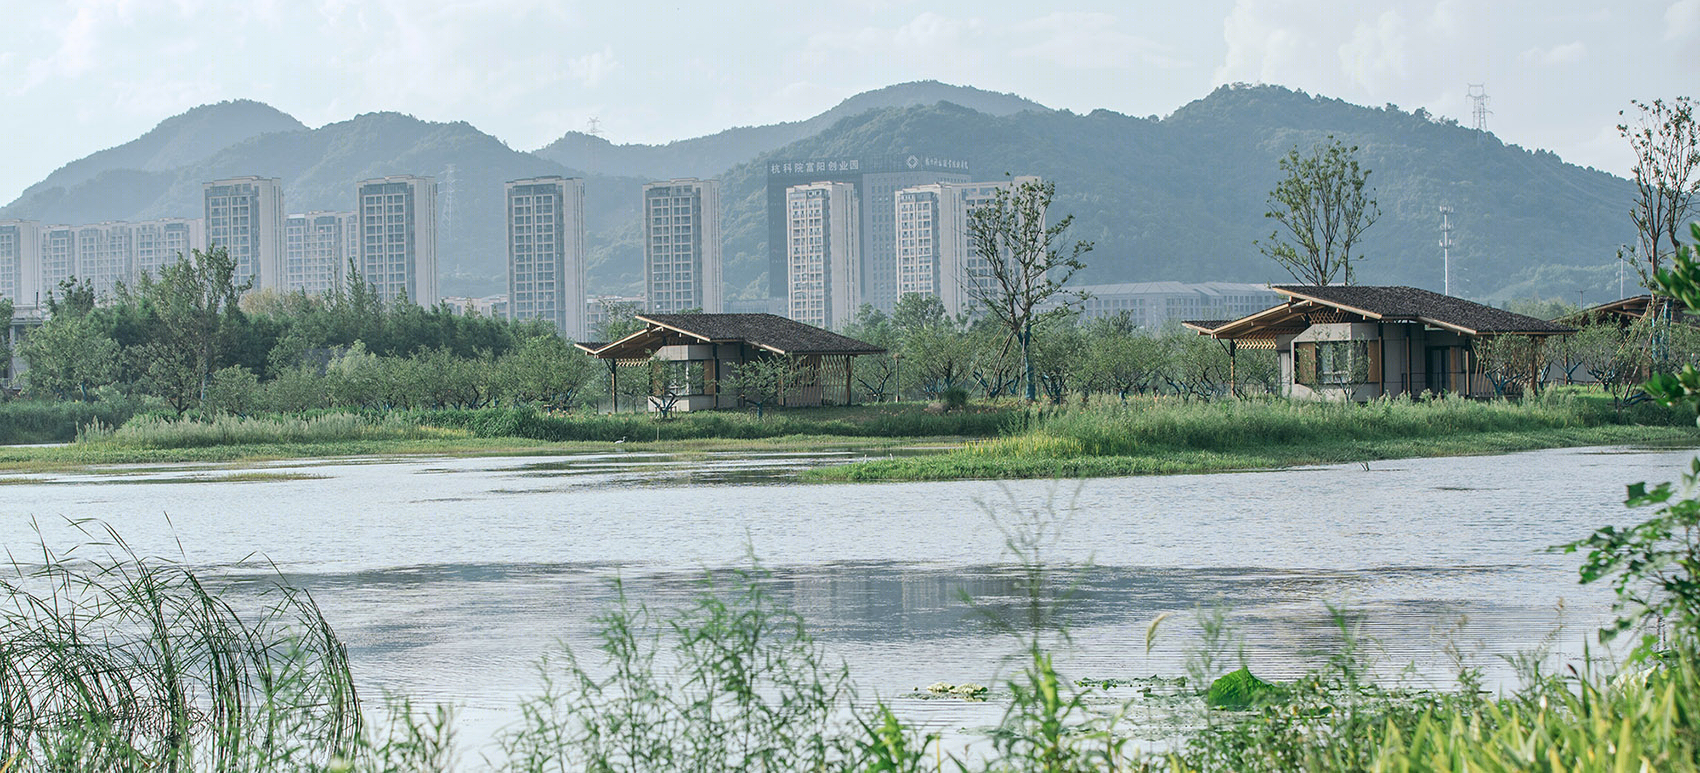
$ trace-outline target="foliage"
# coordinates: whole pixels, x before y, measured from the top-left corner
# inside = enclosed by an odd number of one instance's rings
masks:
[[[617,606],[599,616],[602,662],[594,670],[608,675],[598,679],[570,649],[555,663],[544,663],[545,693],[525,703],[521,727],[503,739],[504,749],[520,770],[584,770],[611,771],[696,770],[786,771],[836,769],[848,746],[838,736],[834,717],[847,708],[853,696],[845,669],[829,665],[798,614],[776,602],[765,587],[767,576],[759,567],[734,573],[729,589],[708,578],[690,606],[659,621],[646,606],[630,604],[620,587]],[[655,664],[659,656],[675,664],[662,675]]]
[[[1329,285],[1339,278],[1352,285],[1356,279],[1353,262],[1364,257],[1354,252],[1364,233],[1380,216],[1379,206],[1366,187],[1370,171],[1361,167],[1357,157],[1358,147],[1345,145],[1331,136],[1303,156],[1295,145],[1278,164],[1284,176],[1268,196],[1266,218],[1275,220],[1286,233],[1277,230],[1258,243],[1259,248],[1303,285]]]
[[[117,343],[103,333],[90,314],[66,312],[52,317],[42,326],[25,337],[19,353],[31,366],[24,376],[27,392],[33,395],[63,399],[90,400],[99,387],[114,383],[118,379],[120,350]]]
[[[1566,552],[1588,549],[1580,575],[1583,583],[1612,578],[1621,617],[1601,634],[1609,637],[1639,625],[1648,630],[1637,649],[1638,656],[1652,655],[1664,642],[1653,632],[1669,624],[1670,638],[1683,659],[1695,659],[1700,651],[1700,484],[1700,458],[1695,459],[1677,489],[1667,482],[1649,490],[1644,482],[1629,486],[1627,504],[1632,507],[1658,506],[1652,518],[1626,530],[1606,525],[1584,540],[1564,546]],[[1685,302],[1700,299],[1700,248],[1684,244],[1675,252],[1670,270],[1654,269],[1654,291]],[[1678,373],[1657,373],[1644,387],[1660,403],[1683,406],[1691,410],[1700,406],[1700,373],[1689,363]],[[1691,225],[1691,233],[1700,241],[1700,223]]]
[[[722,380],[723,386],[736,392],[742,401],[756,407],[758,420],[764,415],[766,409],[776,404],[783,405],[789,392],[801,386],[800,381],[809,375],[795,358],[784,355],[754,358],[736,365],[730,377]]]
[[[1047,226],[1047,215],[1055,194],[1055,183],[1028,181],[996,188],[992,200],[970,211],[966,229],[974,260],[968,266],[965,289],[978,308],[1005,329],[1021,348],[1027,401],[1037,400],[1037,385],[1031,351],[1034,328],[1047,318],[1067,313],[1065,287],[1072,276],[1086,266],[1080,257],[1093,249],[1089,241],[1076,241],[1071,247],[1062,241],[1074,218],[1071,214]],[[1064,301],[1063,307],[1046,309],[1052,298]]]
[[[1630,213],[1636,229],[1638,241],[1636,248],[1646,265],[1637,267],[1645,278],[1658,274],[1664,261],[1680,249],[1680,225],[1695,213],[1700,201],[1700,125],[1694,113],[1694,100],[1684,96],[1667,103],[1658,98],[1649,103],[1631,100],[1637,114],[1617,126],[1618,131],[1628,142],[1635,156],[1632,178],[1635,188],[1634,205]]]
[[[362,721],[345,650],[309,593],[281,582],[272,584],[259,611],[242,614],[190,569],[133,554],[117,534],[84,529],[89,550],[60,554],[42,546],[39,566],[12,564],[13,575],[0,580],[0,656],[7,688],[0,694],[0,755],[8,769],[67,770],[255,771],[325,765],[350,750]]]
[[[1481,363],[1481,371],[1494,387],[1497,395],[1505,396],[1509,387],[1515,385],[1522,395],[1535,395],[1548,364],[1543,341],[1540,337],[1517,335],[1484,336],[1475,340],[1474,351]]]

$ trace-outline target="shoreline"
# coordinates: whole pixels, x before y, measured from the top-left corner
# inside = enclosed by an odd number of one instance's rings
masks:
[[[974,451],[971,437],[878,438],[832,435],[797,435],[768,438],[709,438],[615,443],[603,441],[554,442],[519,438],[440,438],[374,439],[322,442],[243,444],[164,448],[112,445],[0,446],[0,474],[14,475],[44,472],[68,472],[115,465],[185,464],[236,467],[269,462],[442,456],[464,458],[571,455],[621,450],[634,453],[685,455],[745,451],[764,453],[793,451],[929,449],[931,453],[814,468],[797,474],[802,483],[857,483],[1107,477],[1265,471],[1316,465],[1372,462],[1399,459],[1497,455],[1537,450],[1602,446],[1700,448],[1700,435],[1687,427],[1609,425],[1520,431],[1461,433],[1449,436],[1255,447],[1227,450],[1155,448],[1149,453],[1132,455],[997,456]]]
[[[1700,437],[1692,428],[1608,425],[1593,427],[1469,433],[1450,436],[1255,447],[1225,451],[1159,448],[1147,454],[1087,456],[992,456],[965,448],[934,456],[868,461],[804,471],[799,477],[806,482],[830,483],[1081,478],[1266,471],[1316,465],[1375,462],[1398,459],[1485,456],[1549,449],[1604,446],[1700,448]]]

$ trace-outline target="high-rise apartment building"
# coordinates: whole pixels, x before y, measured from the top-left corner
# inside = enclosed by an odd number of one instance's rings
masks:
[[[509,257],[509,318],[516,320],[545,319],[564,335],[578,341],[587,336],[585,270],[584,188],[582,179],[551,176],[510,181],[505,184]]]
[[[132,275],[138,278],[145,273],[157,279],[165,266],[187,257],[192,250],[205,248],[205,240],[202,220],[170,218],[131,224],[132,234]]]
[[[788,188],[786,196],[786,226],[788,316],[793,320],[821,327],[838,328],[851,321],[860,302],[861,217],[855,185],[843,182],[815,182]]]
[[[289,291],[301,291],[313,296],[340,289],[344,272],[350,260],[357,257],[349,248],[360,243],[349,234],[356,229],[356,215],[351,212],[312,212],[289,215],[286,219],[286,242],[284,268],[284,288]]]
[[[63,225],[51,225],[42,227],[41,236],[39,286],[44,300],[48,292],[56,293],[61,282],[78,275],[76,228]]]
[[[31,221],[0,221],[0,297],[11,299],[15,306],[36,306],[42,302],[40,279],[40,264],[41,230],[39,224]]]
[[[252,278],[254,289],[282,287],[285,213],[280,179],[251,176],[203,183],[206,239],[209,247],[225,247],[236,265],[235,280],[239,284]]]
[[[916,293],[937,297],[951,316],[974,310],[975,304],[970,281],[981,281],[989,268],[968,237],[968,216],[971,211],[991,201],[999,189],[1008,190],[1024,183],[1040,183],[1039,177],[1023,176],[1004,181],[973,183],[937,183],[906,188],[897,192],[894,200],[895,234],[895,253],[898,295]]]
[[[782,297],[787,290],[779,280],[787,269],[787,191],[790,186],[819,181],[846,182],[855,186],[860,210],[863,251],[860,268],[864,302],[889,312],[898,298],[896,267],[894,201],[897,190],[935,182],[968,182],[970,165],[964,160],[914,154],[902,155],[799,159],[768,162],[767,179],[769,247],[769,295]]]
[[[131,224],[119,222],[107,222],[98,224],[82,226],[75,229],[76,262],[76,278],[89,281],[97,296],[111,296],[119,283],[130,281],[132,276],[133,232]]]
[[[382,299],[391,300],[404,296],[423,306],[434,305],[438,297],[436,242],[437,218],[437,191],[433,177],[392,176],[358,182],[356,194],[360,233],[360,259],[358,263],[363,279],[375,289]]]
[[[650,312],[673,313],[691,309],[718,314],[723,311],[720,226],[719,184],[717,180],[678,179],[646,184],[643,190],[643,203],[646,295]]]

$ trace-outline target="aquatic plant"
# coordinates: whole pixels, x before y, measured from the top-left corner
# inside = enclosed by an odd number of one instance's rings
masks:
[[[0,756],[7,770],[70,770],[253,771],[321,766],[351,749],[362,722],[345,649],[308,592],[279,581],[260,589],[256,609],[239,611],[221,591],[212,589],[191,569],[158,559],[139,558],[111,529],[78,522],[89,542],[63,555],[42,545],[39,556],[27,562],[14,554],[9,575],[0,579]]]

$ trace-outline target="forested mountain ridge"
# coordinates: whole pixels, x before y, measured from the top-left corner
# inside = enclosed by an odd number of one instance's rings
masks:
[[[1038,174],[1057,183],[1056,212],[1077,217],[1069,237],[1096,242],[1081,278],[1088,282],[1153,281],[1283,281],[1289,279],[1253,244],[1275,228],[1264,216],[1267,193],[1280,177],[1279,158],[1294,146],[1305,149],[1331,135],[1358,147],[1383,215],[1364,238],[1360,282],[1443,288],[1439,205],[1453,206],[1452,291],[1488,300],[1534,294],[1574,296],[1578,289],[1599,300],[1616,291],[1614,249],[1634,236],[1629,219],[1631,184],[1615,176],[1565,163],[1552,152],[1527,150],[1421,112],[1368,108],[1277,87],[1224,87],[1162,119],[1132,117],[1104,110],[1082,115],[1061,111],[989,116],[948,104],[864,113],[726,174],[730,206],[749,206],[763,184],[767,158],[898,152],[932,153],[969,159],[976,179],[997,179],[1006,174]],[[766,249],[761,224],[734,210],[728,219],[728,282],[751,282],[762,265],[735,262]]]
[[[1366,234],[1360,282],[1442,288],[1438,206],[1454,207],[1453,291],[1489,301],[1531,295],[1602,300],[1616,293],[1615,248],[1633,238],[1628,181],[1566,163],[1548,151],[1530,151],[1420,111],[1368,108],[1272,86],[1229,86],[1184,106],[1165,118],[1048,110],[1011,96],[970,90],[1005,112],[999,116],[946,101],[850,112],[867,101],[846,100],[839,117],[814,133],[710,174],[694,168],[638,177],[591,174],[533,153],[523,153],[465,123],[432,123],[393,113],[372,113],[311,130],[261,104],[237,102],[199,108],[164,123],[137,141],[69,164],[0,211],[0,217],[63,223],[200,215],[202,181],[255,174],[282,178],[289,212],[350,209],[357,180],[390,174],[431,175],[440,183],[439,261],[444,294],[486,295],[506,289],[503,181],[550,174],[586,177],[590,290],[631,293],[641,289],[640,186],[647,179],[692,174],[722,179],[727,288],[733,297],[763,293],[766,285],[765,169],[770,158],[921,153],[967,158],[977,180],[1036,173],[1057,183],[1054,211],[1077,216],[1069,237],[1095,241],[1082,281],[1286,281],[1253,243],[1273,230],[1263,213],[1284,152],[1334,136],[1357,146],[1384,215]],[[904,84],[871,100],[918,97],[928,84]]]
[[[598,136],[575,131],[534,152],[547,159],[600,174],[646,177],[660,179],[679,177],[711,177],[752,158],[822,132],[840,120],[876,109],[931,105],[945,100],[991,115],[1006,115],[1028,110],[1048,111],[1044,105],[1013,95],[927,80],[890,86],[852,96],[827,111],[804,120],[761,126],[736,127],[710,135],[658,145],[616,145]]]

